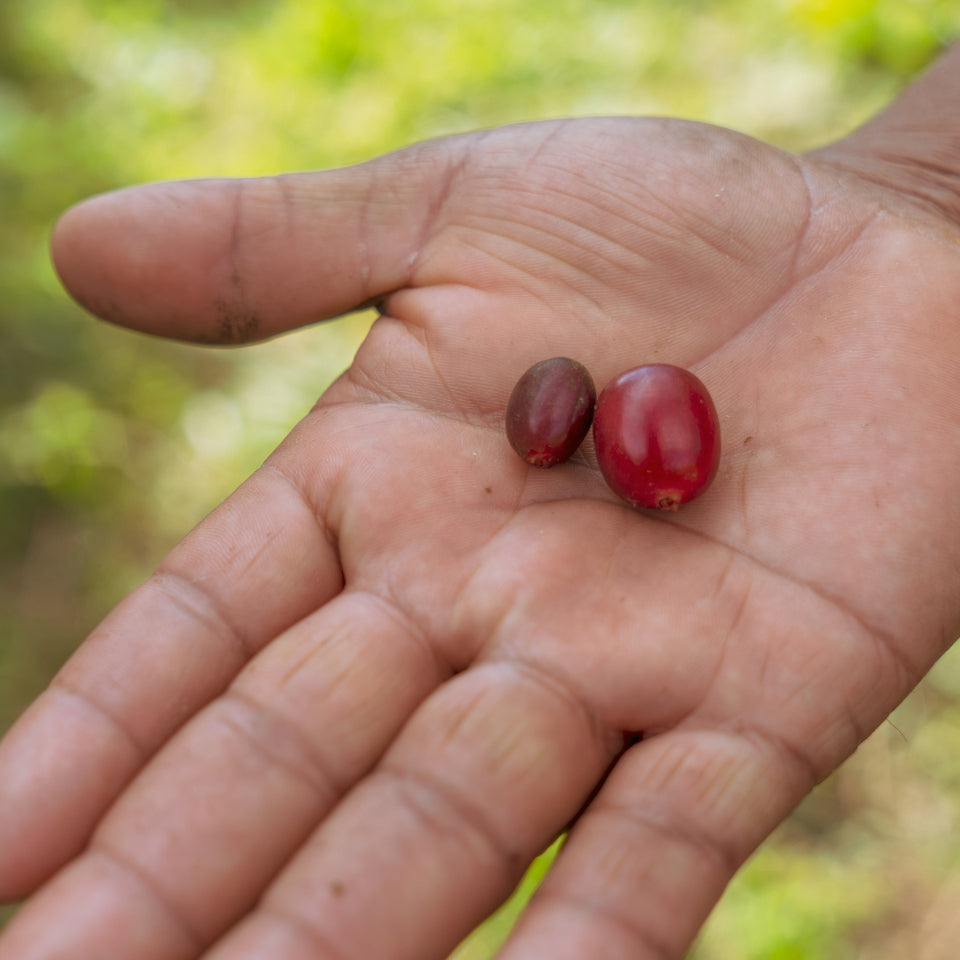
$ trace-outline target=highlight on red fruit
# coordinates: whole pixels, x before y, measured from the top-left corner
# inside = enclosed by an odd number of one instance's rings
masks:
[[[564,356],[541,361],[526,371],[515,386],[508,403],[506,417],[506,433],[510,445],[527,463],[539,467],[551,467],[568,459],[577,449],[589,430],[596,400],[596,390],[590,374],[582,364]]]
[[[703,383],[687,370],[667,364],[649,364],[626,371],[605,387],[597,401],[593,425],[594,437],[600,469],[609,487],[619,496],[635,506],[673,511],[703,493],[715,477],[719,464],[721,443],[719,419],[713,401]]]

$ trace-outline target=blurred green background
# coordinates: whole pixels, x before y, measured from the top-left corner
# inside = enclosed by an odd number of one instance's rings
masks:
[[[851,128],[888,100],[960,31],[960,7],[951,0],[592,0],[413,0],[395,5],[376,0],[1,0],[0,22],[0,730],[9,724],[110,605],[145,575],[179,537],[253,469],[350,359],[370,319],[359,315],[245,350],[226,351],[169,344],[95,323],[64,297],[49,266],[46,241],[62,209],[92,193],[150,179],[267,173],[343,165],[421,138],[525,119],[603,113],[678,115],[731,126],[794,150],[812,147]],[[952,653],[844,768],[814,793],[737,878],[691,955],[695,960],[854,960],[954,960],[960,943],[960,666]],[[538,861],[516,899],[459,949],[458,960],[489,958],[549,859]]]

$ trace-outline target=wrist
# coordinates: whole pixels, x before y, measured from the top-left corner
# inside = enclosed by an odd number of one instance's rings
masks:
[[[960,45],[959,41],[937,60],[928,70],[885,109],[843,139],[811,152],[809,157],[851,173],[932,209],[955,224],[960,225]]]

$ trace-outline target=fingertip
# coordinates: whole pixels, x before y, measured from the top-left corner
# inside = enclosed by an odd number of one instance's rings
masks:
[[[89,296],[88,284],[84,284],[85,271],[83,263],[85,226],[87,215],[100,198],[94,197],[80,202],[70,207],[59,217],[52,230],[50,240],[50,251],[51,261],[58,278],[65,289],[79,304],[97,315],[101,315]]]
[[[186,181],[130,187],[90,197],[68,209],[53,228],[50,244],[52,262],[64,288],[81,306],[102,319],[137,330],[179,339],[221,342],[226,339],[218,325],[217,310],[211,309],[210,282],[220,282],[224,270],[223,191],[202,189],[199,182]]]

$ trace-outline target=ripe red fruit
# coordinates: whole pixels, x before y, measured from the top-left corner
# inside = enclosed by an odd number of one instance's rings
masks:
[[[709,486],[717,471],[720,455],[720,425],[714,404],[704,384],[689,371],[671,365],[652,364],[632,369],[620,375],[603,390],[597,402],[593,428],[600,469],[610,488],[621,497],[636,506],[672,510],[698,496]]]
[[[529,464],[540,467],[551,467],[568,459],[576,450],[589,430],[596,399],[596,390],[589,373],[583,365],[564,356],[540,361],[524,373],[515,386],[508,403],[506,417],[506,435],[513,449]]]

